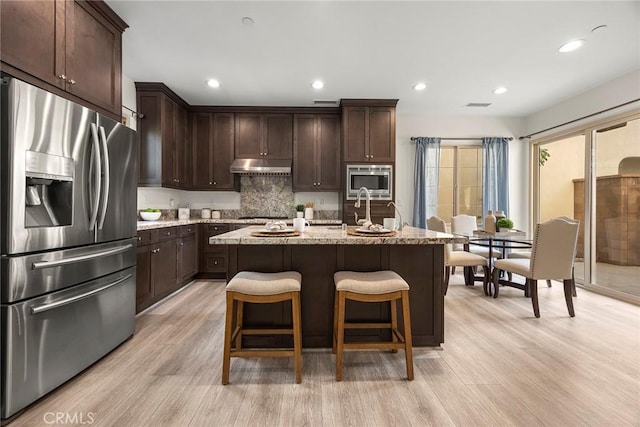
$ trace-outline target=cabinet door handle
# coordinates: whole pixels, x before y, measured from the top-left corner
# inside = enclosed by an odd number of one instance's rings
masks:
[[[73,85],[77,82],[73,79],[68,79],[67,81],[69,84]]]
[[[171,235],[171,232],[166,232],[166,235],[169,236]]]
[[[212,183],[215,185],[217,185],[217,182],[215,181]]]
[[[58,78],[62,80],[66,80],[67,78],[67,76],[63,74],[59,75]]]
[[[180,246],[184,246],[183,242],[180,242]]]
[[[210,185],[212,185],[214,183],[210,181],[209,184]]]

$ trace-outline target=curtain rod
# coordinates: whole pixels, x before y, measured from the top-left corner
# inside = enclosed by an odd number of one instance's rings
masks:
[[[457,137],[455,138],[451,137],[447,138],[446,137],[444,138],[439,138],[442,140],[449,140],[462,141],[477,140],[481,141],[483,139],[481,138],[461,138]],[[417,139],[417,137],[411,137],[410,140],[412,143],[416,141]],[[510,141],[511,141],[514,139],[511,137],[506,138]]]
[[[589,118],[593,117],[612,110],[632,104],[636,102],[640,101],[640,97],[636,99],[632,100],[622,104],[599,111],[576,119],[554,126],[545,129],[523,136],[518,137],[520,140],[530,138],[535,135],[536,135],[555,129]]]

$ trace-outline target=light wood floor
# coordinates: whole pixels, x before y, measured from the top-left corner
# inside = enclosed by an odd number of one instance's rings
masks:
[[[334,356],[327,350],[303,352],[303,384],[295,385],[291,359],[232,359],[230,385],[221,386],[221,365],[224,310],[223,282],[197,282],[161,305],[139,316],[135,336],[93,367],[37,403],[13,423],[13,427],[47,425],[47,413],[58,412],[91,418],[97,426],[278,426],[321,426],[534,425],[567,426],[584,425],[613,426],[640,425],[640,307],[578,289],[575,318],[568,317],[560,283],[549,290],[541,280],[539,291],[541,319],[534,319],[530,302],[518,289],[503,288],[498,299],[483,297],[480,286],[464,287],[459,273],[453,277],[446,300],[445,322],[446,342],[441,348],[414,348],[415,381],[405,381],[404,353],[366,351],[346,353],[343,383],[334,382]]]

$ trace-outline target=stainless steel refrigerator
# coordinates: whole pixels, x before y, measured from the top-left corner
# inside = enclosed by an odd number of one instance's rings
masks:
[[[137,145],[134,132],[123,125],[86,108],[4,74],[0,86],[1,103],[0,200],[0,236],[1,418],[6,419],[88,367],[134,334],[136,257],[136,167]]]

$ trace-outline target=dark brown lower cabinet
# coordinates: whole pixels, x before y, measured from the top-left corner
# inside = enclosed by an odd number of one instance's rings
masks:
[[[164,228],[150,230],[143,230],[138,232],[136,295],[136,311],[139,312],[162,299],[190,281],[198,272],[197,240],[196,225]]]
[[[189,280],[198,273],[198,266],[197,245],[196,234],[194,230],[193,233],[179,238],[177,242],[178,272],[178,283],[183,283]]]
[[[229,224],[202,224],[200,244],[200,251],[201,261],[199,271],[202,273],[225,273],[227,269],[227,245],[210,245],[208,241],[209,237],[228,232],[231,228]]]
[[[293,270],[302,274],[301,302],[302,324],[302,341],[304,347],[331,347],[333,333],[332,328],[335,286],[333,276],[336,271],[367,271],[392,270],[399,274],[409,283],[413,346],[437,346],[444,342],[444,298],[443,291],[444,245],[270,245],[229,245],[227,278],[231,278],[239,271],[275,272]],[[289,302],[269,304],[244,304],[244,324],[249,327],[276,328],[291,324],[291,308]],[[347,301],[348,320],[376,322],[390,322],[391,315],[388,303],[366,303]],[[281,336],[244,336],[243,341],[248,347],[279,347],[291,345],[291,337]],[[350,341],[372,341],[390,338],[388,331],[356,329],[347,334]]]

